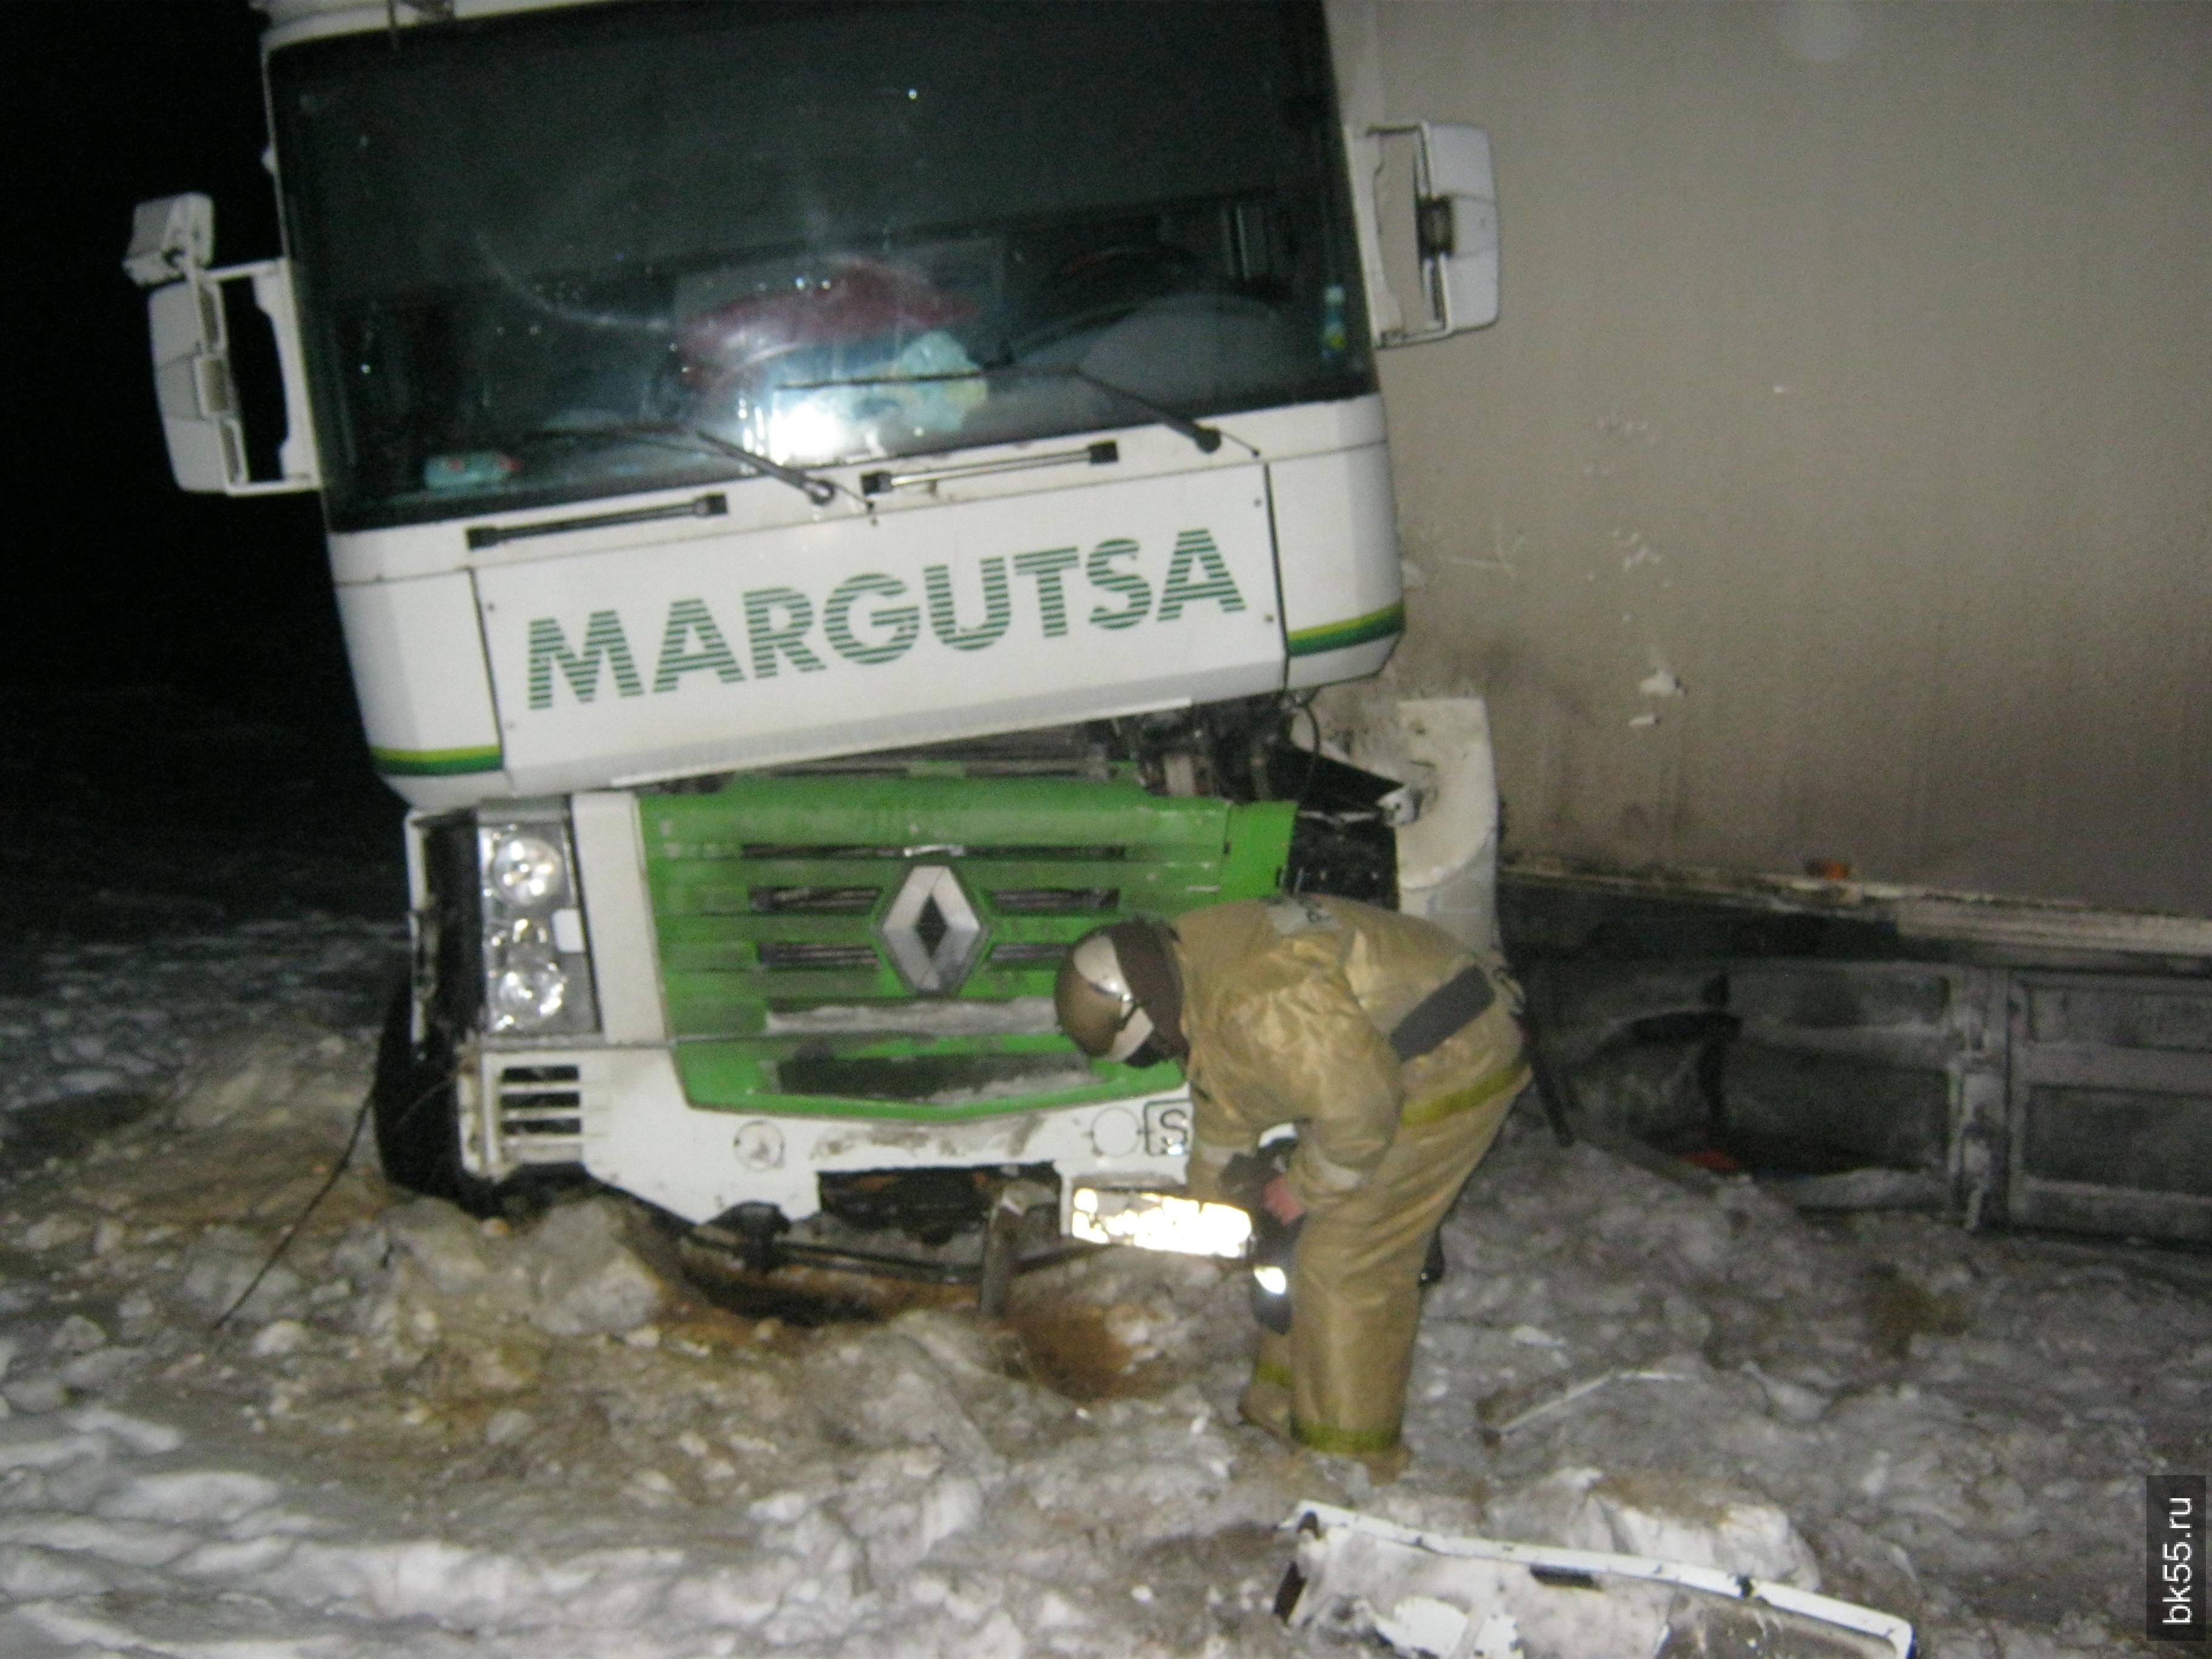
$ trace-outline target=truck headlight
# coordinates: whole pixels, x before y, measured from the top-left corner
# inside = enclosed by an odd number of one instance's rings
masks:
[[[590,958],[571,838],[564,816],[556,810],[506,823],[478,822],[486,1032],[515,1036],[570,1035],[598,1029]]]

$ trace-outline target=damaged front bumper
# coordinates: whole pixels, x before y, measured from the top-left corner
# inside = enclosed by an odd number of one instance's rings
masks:
[[[1316,1626],[1359,1638],[1377,1637],[1398,1652],[1444,1659],[1713,1659],[1718,1656],[1758,1656],[1758,1659],[1911,1659],[1913,1627],[1894,1616],[1782,1584],[1681,1563],[1426,1532],[1309,1501],[1284,1524],[1296,1532],[1296,1553],[1278,1591],[1274,1611],[1292,1627]]]

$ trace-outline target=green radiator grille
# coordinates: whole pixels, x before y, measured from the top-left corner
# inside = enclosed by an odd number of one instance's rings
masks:
[[[929,776],[738,778],[713,793],[642,796],[639,807],[667,1006],[688,1097],[696,1106],[943,1120],[1067,1103],[1172,1085],[1174,1072],[1091,1065],[1051,1029],[1046,999],[1066,947],[1091,927],[1135,913],[1170,916],[1200,904],[1274,891],[1288,843],[1292,806],[1152,796],[1133,781]]]

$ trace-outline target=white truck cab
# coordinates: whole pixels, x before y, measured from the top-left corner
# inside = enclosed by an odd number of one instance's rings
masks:
[[[574,1164],[696,1224],[742,1215],[755,1239],[830,1211],[859,1225],[902,1218],[902,1171],[932,1216],[1018,1180],[1066,1208],[1074,1182],[1179,1176],[1188,1103],[1177,1073],[1089,1064],[1052,1030],[1048,990],[1065,946],[1100,922],[1328,879],[1293,842],[1379,823],[1372,798],[1328,813],[1311,760],[1283,762],[1290,699],[1382,666],[1404,623],[1375,347],[1489,322],[1498,263],[1487,143],[1472,128],[1345,126],[1320,3],[712,3],[263,0],[267,95],[285,256],[216,269],[205,198],[142,207],[127,266],[149,294],[158,394],[179,484],[236,494],[316,488],[368,745],[410,813],[415,970],[395,1007],[378,1086],[380,1146],[400,1180],[477,1202],[520,1170]],[[1374,286],[1384,265],[1366,176],[1385,132],[1417,141],[1421,322],[1407,329]],[[228,374],[228,331],[247,289],[276,336],[289,430],[258,473]]]

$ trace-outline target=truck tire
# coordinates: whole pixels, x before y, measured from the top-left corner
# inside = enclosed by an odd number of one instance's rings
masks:
[[[380,1037],[372,1087],[374,1129],[382,1171],[392,1182],[417,1193],[449,1200],[474,1216],[489,1216],[499,1212],[498,1187],[468,1173],[462,1161],[459,1101],[452,1045],[434,1031],[421,1046],[412,1039],[413,995],[410,984],[403,979],[389,1003]]]

